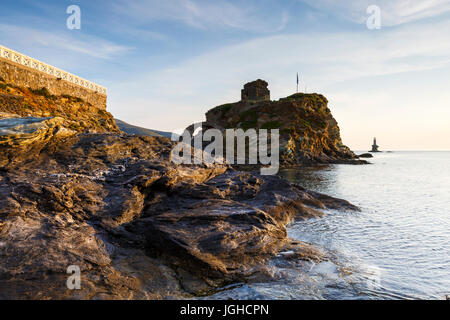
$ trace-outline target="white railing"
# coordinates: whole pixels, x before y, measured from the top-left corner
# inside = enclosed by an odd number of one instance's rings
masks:
[[[65,71],[52,66],[42,62],[0,45],[0,57],[31,68],[36,70],[56,77],[87,89],[95,91],[105,95],[107,95],[107,90],[106,88],[74,75]]]

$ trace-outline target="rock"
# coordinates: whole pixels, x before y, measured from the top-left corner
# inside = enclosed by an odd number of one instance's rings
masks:
[[[170,160],[171,141],[167,138],[130,136],[117,133],[63,133],[65,120],[57,117],[50,119],[13,119],[5,125],[13,134],[0,136],[0,285],[0,299],[145,299],[184,298],[211,293],[227,284],[246,281],[257,281],[259,275],[267,274],[267,262],[274,257],[318,261],[324,258],[324,253],[307,244],[290,240],[286,232],[286,224],[295,219],[321,216],[325,208],[358,209],[347,202],[306,190],[277,176],[263,176],[247,172],[240,172],[226,166],[195,166],[175,165]],[[66,287],[67,269],[71,265],[79,266],[82,275],[81,290],[70,290]],[[18,130],[17,123],[23,123],[25,130]]]
[[[370,153],[366,153],[359,155],[358,158],[373,158],[373,155]]]
[[[78,132],[90,131],[91,132],[120,132],[119,128],[117,127],[111,114],[104,110],[96,107],[82,99],[66,95],[51,95],[45,88],[37,90],[18,86],[11,83],[3,83],[0,87],[0,118],[4,118],[6,114],[15,114],[15,117],[26,117],[43,118],[58,117],[63,119],[65,128]]]
[[[45,126],[45,120],[49,120],[51,118],[35,118],[31,117],[25,118],[18,118],[9,117],[0,120],[0,136],[17,135],[31,134],[35,132],[44,126]]]
[[[9,117],[0,120],[0,147],[5,147],[2,152],[4,153],[0,159],[0,166],[5,166],[15,161],[24,161],[35,156],[35,152],[38,152],[50,139],[57,139],[72,135],[76,133],[75,131],[68,129],[64,127],[64,119],[59,117],[53,118],[35,118],[31,117],[23,118],[17,118]]]
[[[312,165],[326,163],[362,164],[368,163],[364,160],[360,160],[341,140],[339,127],[328,106],[328,100],[322,95],[314,93],[312,94],[298,93],[276,101],[270,101],[270,93],[266,88],[268,83],[260,79],[246,85],[242,93],[242,101],[223,105],[213,108],[206,113],[206,122],[201,123],[204,130],[215,128],[223,131],[230,128],[255,129],[279,129],[280,135],[280,164],[285,167],[289,166]],[[193,125],[187,128],[192,134],[194,127]]]

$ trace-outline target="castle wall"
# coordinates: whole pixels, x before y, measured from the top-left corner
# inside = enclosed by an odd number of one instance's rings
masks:
[[[54,95],[68,95],[80,98],[96,107],[100,109],[106,110],[107,96],[107,90],[103,87],[46,64],[1,46],[0,47],[0,77],[13,84],[19,86],[29,87],[33,89],[47,88],[50,93]]]
[[[252,103],[263,101],[270,101],[270,92],[267,87],[268,87],[268,83],[264,80],[258,79],[258,80],[245,84],[244,87],[241,92],[241,101]]]

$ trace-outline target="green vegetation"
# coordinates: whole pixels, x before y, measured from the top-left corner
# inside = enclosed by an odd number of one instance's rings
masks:
[[[7,82],[2,78],[0,76],[0,82],[4,82],[2,83],[0,83],[0,89],[3,89],[4,91],[6,88],[9,93],[10,91],[11,90],[7,89],[8,87],[11,88],[17,88],[17,87],[9,83],[5,83]]]
[[[76,131],[81,131],[82,129],[82,128],[79,124],[73,123],[71,125],[70,123],[69,129]]]
[[[251,109],[246,111],[245,111],[240,114],[240,120],[243,121],[250,119],[253,119],[255,122],[257,119],[257,111],[255,109]]]
[[[240,118],[241,126],[244,130],[247,130],[251,128],[256,128],[257,126],[257,121],[258,115],[256,110],[255,109],[252,109],[245,111],[240,114]]]
[[[26,112],[30,112],[31,113],[33,109],[33,107],[29,104],[25,102],[23,104],[23,108]]]
[[[280,134],[284,135],[285,134],[289,134],[293,133],[295,129],[291,127],[287,128],[284,128],[280,130]]]
[[[82,98],[76,97],[66,94],[62,94],[61,97],[71,100],[75,100],[75,102],[82,103],[84,103],[84,100]]]
[[[310,94],[304,93],[296,93],[285,98],[281,98],[280,100],[281,102],[286,101],[306,100],[306,99],[311,102],[314,106],[325,105],[329,102],[328,101],[323,95],[315,93]]]
[[[257,122],[256,120],[254,121],[247,121],[241,122],[241,128],[245,130],[252,129],[252,128],[256,128],[257,126]]]
[[[302,124],[307,127],[311,127],[311,123],[308,121],[304,119],[300,119],[301,124]]]
[[[230,103],[226,104],[220,105],[208,111],[216,114],[220,112],[222,115],[227,113],[235,104],[236,103]]]
[[[219,109],[222,113],[223,114],[227,113],[233,106],[234,104],[232,103],[228,103],[230,104],[226,104],[219,106]]]
[[[308,94],[302,93],[298,93],[294,94],[284,98],[281,98],[280,101],[289,100],[293,100],[302,99],[307,96],[308,96]]]
[[[271,121],[264,123],[261,128],[262,129],[279,129],[281,127],[281,123],[277,121]]]
[[[35,89],[29,88],[30,91],[35,94],[38,95],[42,96],[48,99],[51,99],[55,97],[49,92],[47,88],[43,87],[40,89]]]
[[[315,124],[316,122],[317,127],[322,128],[326,128],[327,124],[323,119],[316,119]]]

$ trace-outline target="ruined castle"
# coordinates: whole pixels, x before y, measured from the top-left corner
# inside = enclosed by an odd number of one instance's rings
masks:
[[[258,79],[258,80],[245,84],[241,92],[241,101],[248,103],[255,103],[263,101],[270,101],[270,92],[268,89],[268,84],[265,80]]]
[[[44,87],[53,95],[68,95],[80,98],[100,109],[106,110],[107,96],[107,90],[106,88],[77,76],[55,67],[0,45],[0,77],[13,84],[20,86],[29,87],[33,89],[40,89]]]

